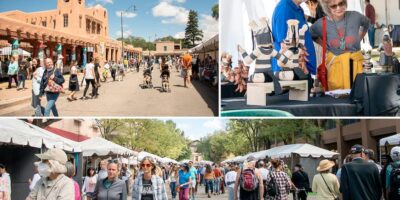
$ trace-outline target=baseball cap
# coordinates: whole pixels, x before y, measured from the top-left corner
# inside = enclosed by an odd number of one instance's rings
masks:
[[[247,157],[246,161],[249,162],[257,160],[254,156],[250,155],[251,156]]]
[[[362,145],[357,144],[353,146],[352,146],[350,150],[351,155],[352,154],[356,154],[364,152],[364,149]]]
[[[394,162],[395,161],[399,161],[400,159],[400,147],[398,146],[394,147],[391,149],[391,151],[390,155]]]
[[[43,160],[54,160],[59,162],[64,165],[66,164],[68,160],[67,157],[66,153],[63,150],[56,148],[52,149],[50,149],[44,153],[42,154],[36,154],[36,156]]]

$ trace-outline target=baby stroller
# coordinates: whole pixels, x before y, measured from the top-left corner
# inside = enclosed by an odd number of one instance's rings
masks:
[[[153,88],[152,79],[152,77],[151,72],[152,74],[151,68],[148,68],[144,70],[143,77],[143,84],[141,86],[142,89],[151,88]]]
[[[162,80],[162,85],[161,92],[171,92],[169,81],[170,74],[169,67],[166,63],[163,67],[163,69],[161,73],[160,77]]]

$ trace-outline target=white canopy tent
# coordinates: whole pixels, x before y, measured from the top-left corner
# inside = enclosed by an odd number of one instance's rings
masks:
[[[5,47],[0,49],[0,56],[5,56],[13,54],[12,53],[12,49],[10,45],[9,47]],[[20,48],[18,50],[18,55],[21,55],[26,57],[30,57],[31,55],[32,54]]]
[[[150,153],[145,151],[142,151],[138,153],[138,160],[141,161],[144,157],[149,156],[158,161],[158,162],[162,162],[162,158],[161,157]]]
[[[218,50],[219,35],[218,34],[214,36],[213,37],[206,41],[201,43],[195,47],[192,48],[188,51],[191,53],[203,53],[205,50],[205,52]]]
[[[385,146],[386,144],[391,145],[400,145],[400,134],[397,134],[387,137],[381,139],[379,143],[380,143],[380,146]]]
[[[293,154],[297,154],[301,157],[306,157],[321,158],[319,157],[328,158],[332,158],[337,155],[339,155],[338,153],[330,151],[308,144],[291,144],[289,145],[279,146],[271,149],[253,153],[249,155],[252,155],[258,159],[262,159],[266,157],[267,156],[271,158],[285,158],[289,157]]]
[[[177,164],[178,162],[177,161],[167,157],[162,158],[162,161],[160,161],[164,164],[171,163]]]
[[[77,143],[71,140],[62,137],[24,121],[16,119],[0,119],[0,143],[14,144],[18,145],[29,146],[37,148],[42,148],[43,145],[47,148],[59,148],[71,152],[81,152],[81,149]]]
[[[85,157],[89,157],[94,155],[101,156],[105,156],[114,154],[119,155],[129,156],[132,155],[137,155],[137,152],[131,150],[119,145],[100,137],[93,137],[91,138],[86,140],[79,143],[82,149],[83,155]]]

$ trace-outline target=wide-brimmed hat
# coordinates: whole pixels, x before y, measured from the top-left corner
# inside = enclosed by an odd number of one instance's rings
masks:
[[[64,165],[67,163],[68,159],[66,154],[63,150],[55,148],[54,149],[50,149],[44,153],[40,154],[36,154],[36,156],[43,160],[54,160],[59,162]]]
[[[317,166],[317,171],[322,172],[322,171],[326,171],[332,168],[335,164],[334,162],[326,159],[325,159],[321,161],[320,162],[318,168]]]

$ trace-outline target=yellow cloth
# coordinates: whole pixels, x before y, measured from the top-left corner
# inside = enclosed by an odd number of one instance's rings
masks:
[[[326,62],[328,73],[328,86],[329,90],[344,89],[351,89],[350,84],[350,59],[354,60],[353,61],[353,75],[352,79],[353,81],[358,73],[362,73],[363,70],[362,65],[364,59],[362,53],[359,51],[352,53],[350,52],[341,54],[336,56],[332,62],[332,63],[329,67],[329,64],[335,55],[328,51]]]

